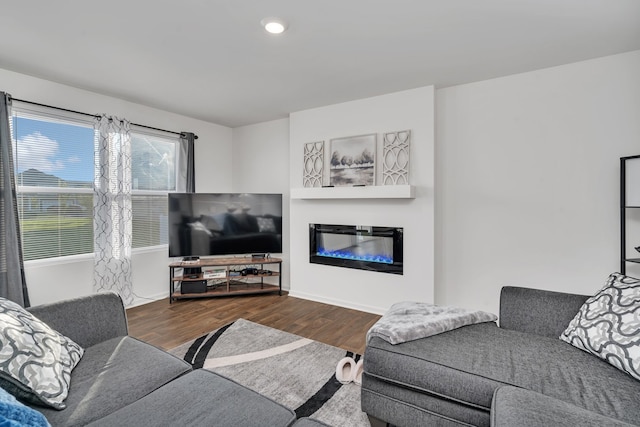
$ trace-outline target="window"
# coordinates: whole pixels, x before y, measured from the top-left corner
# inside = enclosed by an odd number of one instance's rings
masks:
[[[48,109],[24,108],[15,102],[12,111],[11,129],[13,142],[19,217],[20,217],[25,261],[73,255],[93,253],[93,190],[95,147],[95,133],[92,119],[71,113],[53,113]],[[132,164],[132,248],[141,248],[167,244],[167,193],[176,191],[176,171],[179,150],[177,137],[139,131],[133,126],[131,132]]]
[[[176,192],[176,172],[178,153],[178,139],[132,131],[131,135],[132,153],[132,209],[133,213],[132,234],[132,248],[140,248],[168,244],[167,223],[167,192]]]
[[[89,253],[93,253],[93,212],[94,134],[92,123],[71,118],[14,109],[11,123],[16,177],[18,211],[20,220],[25,261],[38,259]]]

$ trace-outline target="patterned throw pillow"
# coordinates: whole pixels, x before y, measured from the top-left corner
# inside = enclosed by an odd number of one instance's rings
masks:
[[[32,403],[60,409],[65,409],[64,401],[68,394],[71,372],[85,352],[80,346],[68,338],[55,331],[14,302],[0,298],[0,386],[15,396]]]
[[[617,273],[613,273],[609,277],[604,287],[595,295],[587,300],[559,338],[578,348],[598,356],[617,368],[640,380],[640,280]]]
[[[274,221],[272,218],[257,217],[258,226],[259,228],[259,232],[271,233],[275,233],[276,229]]]

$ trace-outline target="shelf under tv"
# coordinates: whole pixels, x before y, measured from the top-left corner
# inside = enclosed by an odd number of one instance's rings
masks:
[[[279,286],[271,285],[249,284],[244,283],[242,287],[235,287],[228,291],[223,288],[217,288],[209,289],[204,293],[188,293],[184,294],[179,291],[174,292],[172,295],[172,300],[191,298],[205,298],[227,296],[234,296],[255,294],[268,293],[281,293]]]
[[[281,277],[282,259],[276,258],[233,257],[235,258],[202,258],[196,262],[192,261],[186,262],[180,261],[169,264],[170,272],[170,304],[177,299],[218,297],[270,293],[277,293],[282,296],[282,286]],[[224,267],[226,274],[224,278],[204,279],[202,273],[185,277],[176,274],[177,269],[207,268],[205,267]],[[181,287],[183,282],[187,283],[204,281],[208,284],[205,292],[187,292],[183,293]],[[240,275],[232,275],[235,267],[243,267],[252,265],[257,265],[261,271],[266,271],[267,273]],[[273,270],[264,267],[277,265],[279,269]],[[271,283],[277,280],[277,284]]]

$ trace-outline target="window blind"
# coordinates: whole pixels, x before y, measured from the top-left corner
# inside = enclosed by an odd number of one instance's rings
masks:
[[[89,253],[93,252],[93,218],[94,132],[92,124],[87,119],[13,108],[12,112],[11,129],[13,138],[18,208],[25,261],[30,260]]]

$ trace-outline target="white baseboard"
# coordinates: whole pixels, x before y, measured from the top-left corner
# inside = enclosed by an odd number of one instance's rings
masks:
[[[131,308],[139,306],[156,301],[164,299],[168,296],[166,292],[162,292],[151,296],[134,296],[134,301],[129,305],[125,308]]]
[[[297,298],[309,300],[333,305],[365,312],[381,315],[385,314],[389,310],[386,308],[376,307],[358,304],[348,301],[332,298],[328,298],[306,293],[293,291],[289,291],[289,296]]]

